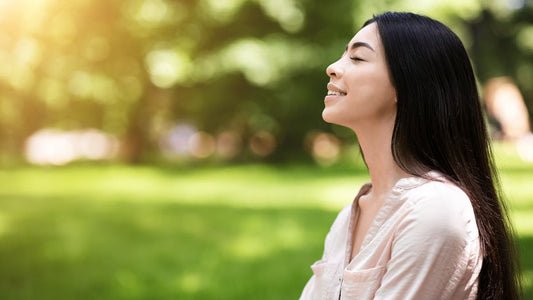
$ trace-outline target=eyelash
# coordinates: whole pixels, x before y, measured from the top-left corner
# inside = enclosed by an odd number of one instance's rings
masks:
[[[356,61],[364,61],[364,60],[358,57],[350,57],[351,60]]]

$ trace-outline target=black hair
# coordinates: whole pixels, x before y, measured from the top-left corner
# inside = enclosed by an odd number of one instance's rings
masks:
[[[387,12],[375,16],[364,24],[376,23],[383,46],[390,75],[397,94],[397,113],[393,131],[391,149],[395,161],[406,172],[416,176],[422,176],[430,170],[436,170],[442,173],[452,182],[464,190],[469,197],[474,210],[484,256],[478,284],[478,299],[518,299],[522,297],[517,247],[506,208],[501,196],[499,182],[472,66],[462,42],[448,27],[431,18],[411,13]]]

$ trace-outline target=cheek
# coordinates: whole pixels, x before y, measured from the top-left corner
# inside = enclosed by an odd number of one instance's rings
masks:
[[[381,74],[371,73],[366,74],[359,74],[351,78],[347,78],[350,83],[348,92],[350,95],[363,101],[367,101],[374,100],[380,101],[386,99],[394,98],[395,94],[395,90],[392,86],[388,77]]]
[[[389,112],[393,109],[395,109],[395,101],[394,101],[396,94],[395,90],[387,76],[380,73],[371,73],[364,76],[359,76],[350,80],[354,83],[350,85],[350,89],[348,92],[350,104],[352,106],[356,106],[360,112],[366,112],[370,114],[383,114]]]

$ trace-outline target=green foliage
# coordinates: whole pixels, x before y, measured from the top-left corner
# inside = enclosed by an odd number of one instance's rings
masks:
[[[141,161],[147,153],[157,152],[159,138],[176,123],[190,123],[200,130],[214,134],[228,130],[235,132],[246,144],[257,131],[268,131],[274,136],[277,146],[272,159],[288,159],[301,152],[306,134],[313,130],[332,131],[331,127],[320,119],[326,82],[325,67],[341,55],[345,44],[367,18],[385,10],[412,10],[441,19],[458,31],[470,48],[482,81],[492,76],[506,75],[517,79],[527,99],[531,103],[533,69],[530,60],[531,48],[531,5],[525,2],[521,7],[508,7],[521,1],[467,1],[423,2],[408,0],[359,1],[259,0],[198,1],[138,0],[86,1],[21,0],[0,2],[0,138],[0,154],[20,155],[26,138],[39,129],[49,127],[70,130],[86,128],[96,128],[117,135],[124,145],[123,159],[134,162]],[[240,153],[246,159],[257,158]]]

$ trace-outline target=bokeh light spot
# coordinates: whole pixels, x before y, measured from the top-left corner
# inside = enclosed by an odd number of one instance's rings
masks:
[[[189,140],[189,143],[192,155],[198,158],[206,158],[210,156],[215,152],[215,147],[216,145],[214,137],[208,133],[204,132],[197,132],[191,136]]]
[[[216,141],[216,147],[217,153],[221,158],[226,159],[230,159],[236,156],[241,151],[242,145],[242,141],[238,134],[232,131],[223,131],[217,136]]]
[[[185,79],[191,63],[185,54],[171,50],[155,50],[150,52],[146,58],[146,62],[148,66],[151,81],[157,86],[163,88],[168,88]]]
[[[109,159],[115,157],[118,152],[119,144],[118,139],[101,131],[94,129],[90,129],[82,131],[76,131],[64,132],[52,129],[43,129],[33,134],[26,140],[25,151],[27,161],[33,164],[40,165],[63,165],[79,159],[100,160]]]
[[[266,156],[270,154],[275,150],[276,146],[276,140],[274,136],[270,132],[266,131],[258,131],[251,137],[249,145],[252,152],[259,156]]]
[[[318,164],[323,165],[331,165],[338,159],[340,152],[341,141],[334,135],[330,133],[320,132],[310,132],[306,137],[306,143],[314,159]]]

